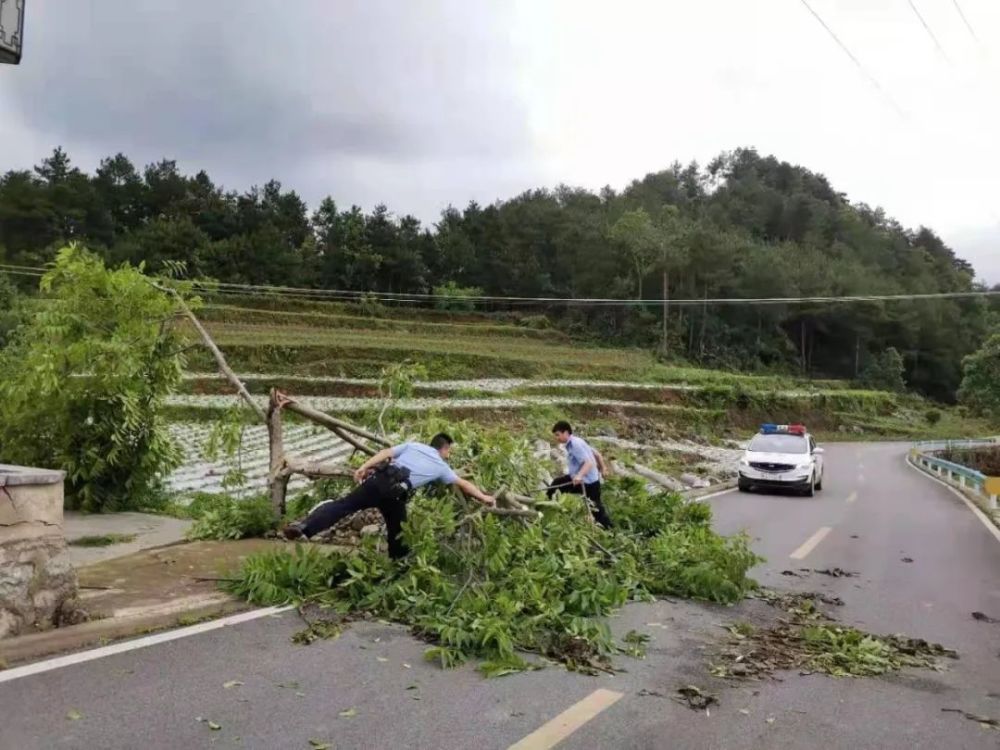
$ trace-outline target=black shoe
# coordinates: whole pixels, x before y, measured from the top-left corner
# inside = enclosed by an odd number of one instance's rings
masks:
[[[308,535],[306,534],[304,525],[300,522],[294,522],[287,525],[281,532],[284,538],[289,541],[304,540],[308,540]]]

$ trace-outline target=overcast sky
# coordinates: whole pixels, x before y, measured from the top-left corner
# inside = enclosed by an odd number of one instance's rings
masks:
[[[29,167],[61,143],[78,165],[91,171],[101,157],[122,151],[139,165],[166,156],[190,173],[204,167],[216,181],[238,191],[276,177],[314,205],[328,193],[341,205],[387,203],[393,211],[433,221],[447,203],[490,202],[539,185],[622,186],[677,159],[705,162],[721,151],[747,145],[823,173],[853,200],[881,206],[907,226],[933,227],[990,282],[1000,282],[1000,1],[985,0],[912,0],[941,46],[937,47],[906,0],[808,0],[878,83],[882,94],[849,59],[799,0],[492,0],[203,0],[28,0],[23,63],[0,67],[0,170]]]

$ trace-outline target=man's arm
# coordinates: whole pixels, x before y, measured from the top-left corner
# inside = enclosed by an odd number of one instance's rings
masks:
[[[585,477],[596,465],[595,458],[588,458],[581,467],[577,474],[572,477],[573,484],[576,485],[582,484]]]
[[[371,457],[354,472],[354,479],[359,483],[363,481],[371,470],[383,463],[390,460],[394,457],[393,448],[387,448],[380,451]]]
[[[475,485],[459,476],[454,483],[465,495],[470,496],[482,503],[489,506],[495,505],[495,498],[483,492]]]
[[[596,459],[599,472],[602,477],[610,476],[610,469],[603,456],[598,450],[592,448],[592,451]]]

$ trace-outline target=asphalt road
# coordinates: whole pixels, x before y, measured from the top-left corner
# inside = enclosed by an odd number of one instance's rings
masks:
[[[973,610],[1000,618],[1000,542],[952,492],[903,465],[906,446],[899,444],[827,445],[825,489],[814,498],[731,493],[711,499],[720,531],[747,530],[768,562],[755,572],[759,580],[775,587],[827,591],[845,599],[837,618],[875,632],[900,632],[940,642],[959,651],[961,659],[942,672],[915,670],[881,678],[859,680],[785,674],[777,680],[732,685],[708,677],[706,665],[722,621],[763,616],[766,605],[754,600],[729,609],[677,601],[630,605],[611,621],[616,633],[636,628],[654,637],[646,660],[619,659],[626,672],[595,679],[555,668],[494,680],[483,680],[471,667],[445,672],[422,661],[423,646],[398,627],[375,623],[357,624],[337,640],[296,647],[288,639],[301,625],[294,611],[0,683],[0,750],[44,748],[310,748],[310,739],[338,748],[509,748],[557,716],[582,725],[559,744],[559,748],[768,748],[1000,748],[1000,732],[941,709],[955,708],[1000,718],[1000,686],[1000,625],[972,619]],[[713,689],[721,701],[706,715],[667,699],[678,686],[692,683]],[[784,576],[782,570],[837,567],[859,573],[857,577]],[[551,740],[520,747],[551,747]]]

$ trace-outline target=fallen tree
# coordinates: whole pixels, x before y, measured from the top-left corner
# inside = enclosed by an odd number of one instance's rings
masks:
[[[413,501],[403,535],[412,552],[404,563],[394,563],[379,552],[375,538],[367,538],[355,553],[325,550],[316,545],[299,545],[250,557],[229,589],[256,604],[317,602],[343,620],[362,615],[383,618],[409,625],[415,634],[432,643],[425,655],[447,667],[478,657],[485,674],[494,675],[538,667],[542,656],[588,672],[609,669],[612,653],[635,646],[615,643],[602,618],[631,600],[674,595],[727,603],[739,600],[755,586],[746,572],[761,560],[750,551],[745,536],[725,538],[710,529],[711,511],[703,504],[686,504],[675,494],[649,495],[637,481],[617,480],[609,483],[606,502],[620,528],[609,532],[594,524],[580,497],[570,495],[532,502],[532,507],[465,510],[445,494],[420,496]],[[510,502],[533,498],[503,493]]]

